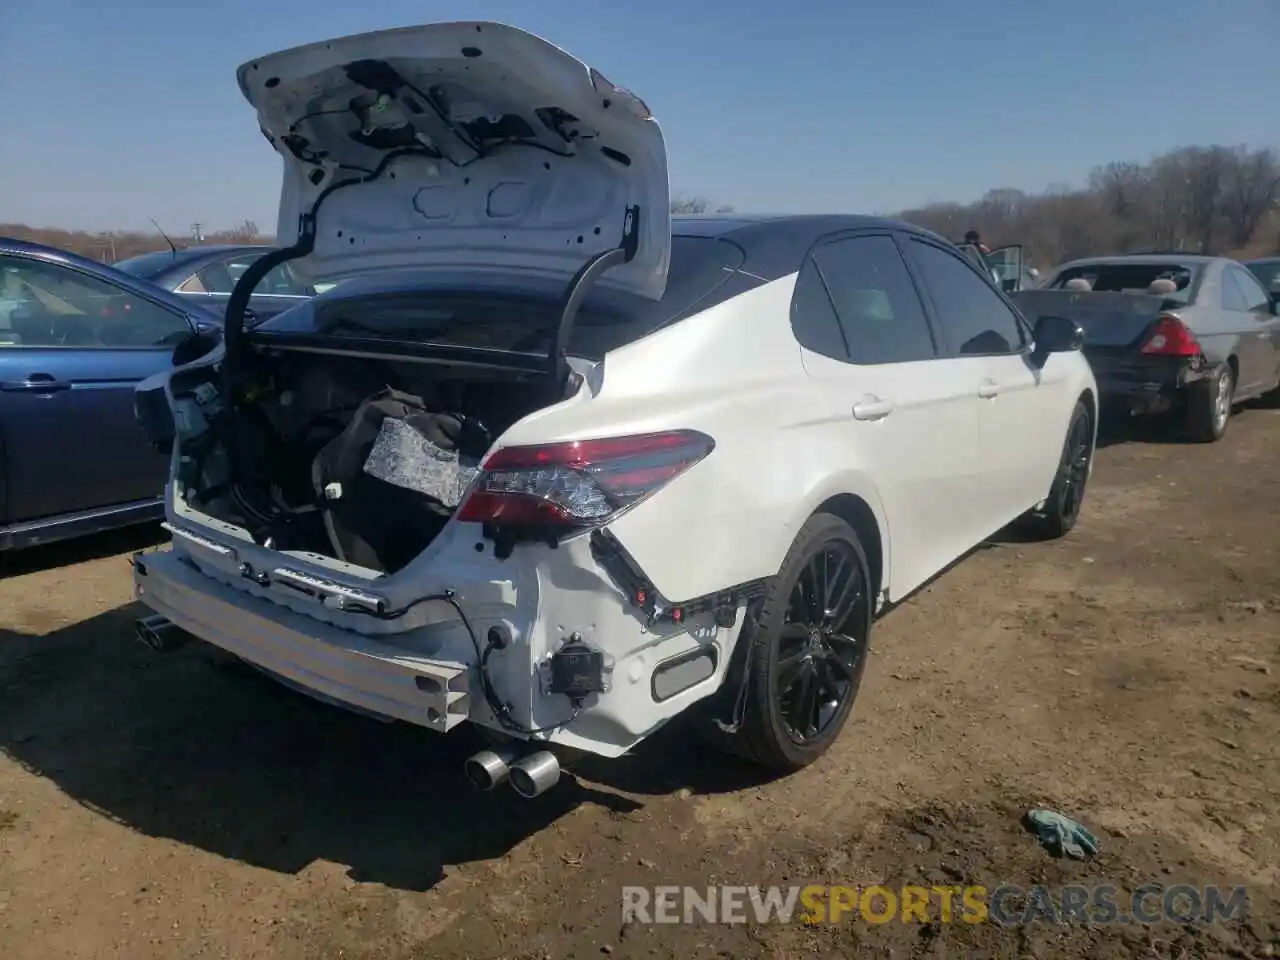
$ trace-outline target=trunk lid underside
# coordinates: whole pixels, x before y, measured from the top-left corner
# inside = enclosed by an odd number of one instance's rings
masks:
[[[332,281],[390,271],[492,270],[569,280],[591,256],[620,246],[635,223],[635,254],[598,281],[655,300],[664,292],[670,252],[669,192],[664,139],[644,102],[566,52],[531,34],[497,23],[465,22],[436,24],[346,37],[283,51],[244,64],[237,73],[241,91],[258,112],[261,129],[286,162],[277,225],[281,245],[293,244],[320,196],[313,252],[293,264],[306,279]],[[345,189],[328,193],[336,184],[352,181]]]

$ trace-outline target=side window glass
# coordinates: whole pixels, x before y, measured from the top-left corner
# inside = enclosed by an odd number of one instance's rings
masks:
[[[929,243],[912,239],[911,248],[925,285],[935,305],[939,318],[959,355],[999,355],[1019,352],[1025,344],[1023,331],[1016,315],[995,290],[979,276],[958,256]]]
[[[65,267],[17,257],[0,257],[0,342],[15,346],[92,348],[137,348],[174,346],[191,333],[186,317],[109,283]]]
[[[230,271],[229,261],[215,261],[202,268],[196,275],[196,279],[205,293],[229,295],[233,290],[235,281]]]
[[[806,349],[818,354],[842,361],[848,361],[847,350],[833,305],[816,267],[811,259],[805,261],[797,277],[791,307],[792,328],[798,342]]]
[[[312,291],[295,277],[288,264],[284,263],[269,271],[260,283],[255,292],[279,295],[308,296],[314,295]]]
[[[1248,311],[1246,299],[1238,283],[1230,270],[1223,271],[1221,286],[1221,297],[1223,309],[1234,311]]]
[[[1232,267],[1226,272],[1236,282],[1242,302],[1246,305],[1239,309],[1254,312],[1270,313],[1271,297],[1252,274],[1242,268]]]
[[[858,364],[896,363],[932,359],[937,353],[930,329],[913,282],[894,241],[887,235],[843,239],[823,245],[814,252],[814,259],[830,293],[847,345],[851,362]]]
[[[249,254],[240,254],[207,266],[198,273],[197,278],[205,292],[230,295],[239,280],[252,264],[264,254],[259,253]],[[287,264],[281,264],[267,273],[252,292],[259,294],[310,296],[315,295],[311,289],[298,281]]]
[[[196,294],[207,293],[211,291],[206,290],[200,276],[197,274],[188,278],[181,284],[177,287],[177,292],[181,293]]]

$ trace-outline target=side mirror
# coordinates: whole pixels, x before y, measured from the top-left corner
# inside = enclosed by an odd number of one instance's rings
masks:
[[[1034,328],[1034,336],[1035,344],[1032,357],[1037,366],[1043,365],[1052,353],[1079,351],[1083,346],[1085,335],[1079,324],[1069,318],[1047,315],[1039,317]]]

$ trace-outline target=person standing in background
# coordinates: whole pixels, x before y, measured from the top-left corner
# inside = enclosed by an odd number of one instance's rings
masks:
[[[992,251],[982,241],[978,230],[970,230],[964,235],[964,243],[973,245],[984,255],[988,254]]]

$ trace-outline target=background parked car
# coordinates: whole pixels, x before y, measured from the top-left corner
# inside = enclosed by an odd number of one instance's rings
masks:
[[[974,244],[961,242],[956,245],[962,252],[984,270],[990,272],[994,280],[1004,292],[1010,293],[1023,289],[1033,288],[1037,284],[1039,277],[1038,271],[1028,265],[1025,260],[1023,247],[1019,244],[1007,245],[983,252]]]
[[[220,316],[224,314],[231,293],[239,278],[255,260],[274,249],[267,245],[200,245],[177,250],[167,250],[145,254],[117,262],[115,267],[176,293],[196,300]],[[252,294],[246,318],[250,323],[268,318],[316,295],[317,288],[298,279],[287,263],[268,272]]]
[[[1145,414],[1177,409],[1184,415],[1187,434],[1197,441],[1215,441],[1224,434],[1232,405],[1280,387],[1280,324],[1276,301],[1253,274],[1240,263],[1226,258],[1175,254],[1147,254],[1078,260],[1060,266],[1042,288],[1011,294],[1030,319],[1053,315],[1076,320],[1086,332],[1085,351],[1098,380],[1104,413]]]
[[[23,241],[0,239],[0,479],[0,551],[160,518],[167,460],[153,449],[135,419],[134,386],[147,377],[171,367],[176,347],[192,359],[218,342],[221,319],[194,302],[107,266],[57,249]]]

